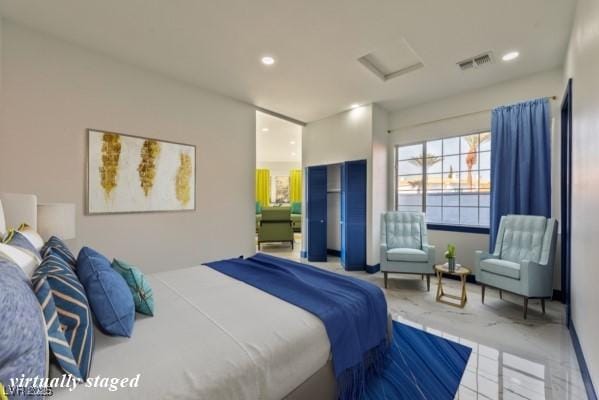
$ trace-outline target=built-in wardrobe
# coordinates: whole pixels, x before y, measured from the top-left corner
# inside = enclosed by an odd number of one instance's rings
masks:
[[[358,160],[329,165],[315,166],[306,168],[306,228],[305,236],[308,261],[326,261],[328,255],[335,255],[340,256],[342,265],[349,270],[363,269],[366,265],[366,185],[367,173],[365,160]]]

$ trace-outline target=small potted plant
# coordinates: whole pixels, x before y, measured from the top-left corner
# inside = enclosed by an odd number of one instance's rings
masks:
[[[449,244],[448,243],[447,249],[444,255],[447,260],[448,267],[449,271],[455,271],[456,263],[456,259],[455,261],[456,255],[456,249],[455,245]]]

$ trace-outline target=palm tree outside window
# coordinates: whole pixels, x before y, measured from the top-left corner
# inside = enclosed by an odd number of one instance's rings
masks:
[[[480,227],[489,227],[490,177],[490,131],[429,141],[405,146],[397,146],[395,151],[396,185],[395,208],[399,210],[414,211],[422,211],[426,213],[428,223]]]

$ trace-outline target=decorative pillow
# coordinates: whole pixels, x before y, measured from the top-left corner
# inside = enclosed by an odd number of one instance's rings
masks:
[[[292,203],[291,204],[291,214],[301,214],[301,202],[294,202]]]
[[[60,366],[65,372],[83,380],[87,379],[92,358],[94,330],[91,313],[85,291],[72,269],[56,251],[50,250],[36,271],[32,279],[35,294],[43,310],[51,351]]]
[[[108,259],[89,247],[85,247],[79,252],[76,271],[82,284],[85,288],[93,313],[100,328],[109,335],[131,337],[135,316],[135,307],[132,295],[124,279],[112,268]]]
[[[5,259],[19,266],[25,273],[28,278],[31,278],[34,272],[39,265],[39,260],[34,256],[28,253],[21,248],[3,243],[0,243],[0,259]]]
[[[54,250],[56,255],[60,256],[70,267],[74,269],[76,265],[77,261],[75,257],[71,252],[64,242],[59,238],[52,235],[40,251],[40,253],[44,259],[50,250]]]
[[[38,252],[41,250],[44,245],[44,241],[40,234],[28,225],[26,224],[21,224],[17,230],[27,238],[27,239],[34,247]]]
[[[0,260],[0,382],[7,386],[12,378],[46,378],[48,373],[48,355],[44,319],[41,312],[39,304],[31,288],[31,284],[29,280],[18,266],[6,260]]]
[[[10,230],[8,234],[4,239],[4,243],[13,246],[17,247],[26,252],[37,259],[39,265],[42,260],[41,255],[34,245],[24,234],[19,231],[15,230]]]
[[[137,268],[121,260],[114,259],[112,263],[112,268],[118,272],[125,280],[133,296],[136,311],[145,315],[154,316],[154,301],[152,289],[141,271]]]

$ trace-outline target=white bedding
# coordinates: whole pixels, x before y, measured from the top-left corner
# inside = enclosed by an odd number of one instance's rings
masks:
[[[72,392],[62,389],[55,391],[53,398],[94,399],[106,398],[133,399],[147,398],[162,399],[281,399],[326,364],[330,353],[330,346],[324,326],[317,317],[297,307],[207,267],[202,266],[154,274],[147,277],[154,291],[156,311],[154,317],[137,316],[132,339],[108,337],[97,330],[90,377],[133,377],[140,373],[139,388],[121,388],[116,392],[80,386]]]

